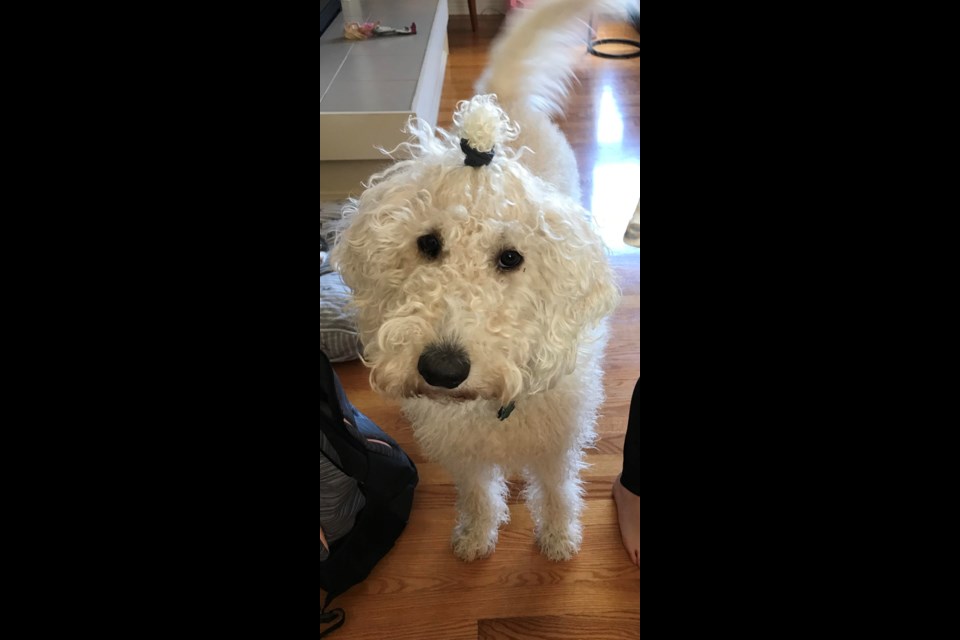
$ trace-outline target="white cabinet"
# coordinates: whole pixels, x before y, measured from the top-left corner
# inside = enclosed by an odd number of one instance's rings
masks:
[[[359,0],[366,19],[397,28],[417,23],[416,35],[375,36],[367,40],[348,40],[343,37],[344,14],[338,15],[320,38],[320,120],[321,200],[336,199],[359,191],[361,181],[386,162],[377,147],[391,149],[409,137],[401,131],[412,114],[436,126],[447,55],[446,31],[448,15],[447,0]]]

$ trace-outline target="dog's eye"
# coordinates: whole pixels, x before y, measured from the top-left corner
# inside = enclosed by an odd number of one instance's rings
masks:
[[[523,256],[515,250],[509,249],[500,253],[498,257],[498,262],[497,267],[502,270],[512,270],[520,266],[523,261]]]
[[[440,239],[434,234],[427,234],[418,238],[417,243],[420,252],[426,257],[430,259],[435,259],[440,253],[442,246]]]

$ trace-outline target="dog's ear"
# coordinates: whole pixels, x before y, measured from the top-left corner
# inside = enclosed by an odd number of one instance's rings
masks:
[[[595,329],[615,308],[621,296],[601,238],[588,220],[590,214],[568,197],[546,204],[541,209],[538,233],[545,242],[532,258],[537,261],[540,314],[541,324],[531,360],[536,363],[537,373],[531,381],[547,389],[562,376],[573,371],[585,343],[604,338]]]
[[[615,275],[602,249],[585,261],[579,266],[580,278],[578,282],[580,294],[571,301],[566,315],[582,332],[591,330],[604,318],[613,312],[620,300],[620,290],[616,283]]]
[[[563,290],[557,300],[558,306],[557,310],[566,324],[579,334],[592,328],[615,309],[620,299],[620,291],[608,259],[607,250],[600,236],[589,219],[590,214],[577,205],[573,211],[544,214],[544,223],[548,234],[563,238],[555,248],[554,256],[549,267],[555,283],[563,283]]]
[[[396,181],[383,181],[366,189],[359,199],[352,199],[344,206],[342,219],[338,222],[335,244],[330,256],[331,262],[339,272],[344,282],[352,291],[352,306],[358,310],[362,327],[369,325],[363,321],[368,317],[375,318],[378,311],[399,288],[405,277],[411,251],[415,250],[415,238],[411,239],[407,223],[414,209],[421,209],[429,203],[429,194],[416,192],[417,184],[405,178],[409,163],[398,163],[389,170]]]
[[[335,243],[330,255],[331,264],[337,269],[344,281],[350,288],[355,290],[362,287],[364,276],[362,268],[363,260],[357,247],[356,236],[363,235],[363,223],[358,212],[357,201],[351,200],[343,207],[343,218],[337,223],[336,230]]]
[[[592,272],[589,277],[593,284],[587,287],[582,307],[583,319],[586,326],[595,326],[598,322],[612,313],[618,305],[621,295],[620,290],[617,284],[615,275],[605,255],[591,265]]]
[[[336,268],[344,282],[351,290],[351,305],[358,313],[358,320],[362,328],[368,325],[365,319],[375,316],[380,299],[384,295],[380,281],[384,279],[389,281],[401,269],[396,242],[397,234],[384,229],[383,216],[378,207],[365,203],[366,193],[358,200],[350,200],[343,210],[343,217],[338,224],[335,244],[330,254],[331,264]]]
[[[378,277],[389,277],[389,270],[383,263],[394,251],[382,246],[384,234],[378,234],[376,216],[363,209],[359,201],[352,200],[344,207],[342,220],[338,223],[335,243],[330,255],[331,264],[337,269],[343,281],[351,291],[349,306],[355,317],[360,334],[360,340],[364,347],[364,358],[373,359],[376,347],[376,320],[379,304],[382,300],[378,299]]]

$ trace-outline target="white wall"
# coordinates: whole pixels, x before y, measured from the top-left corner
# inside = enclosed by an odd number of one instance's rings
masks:
[[[477,14],[484,15],[505,14],[508,10],[509,4],[508,0],[476,0]],[[448,0],[449,14],[456,14],[469,15],[468,0]]]

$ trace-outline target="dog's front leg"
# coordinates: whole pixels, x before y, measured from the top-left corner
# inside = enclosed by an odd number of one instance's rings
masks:
[[[579,452],[568,451],[554,457],[544,456],[528,467],[526,475],[527,485],[525,496],[535,523],[537,540],[543,554],[552,561],[569,560],[579,551],[582,540],[582,530],[580,519],[583,503],[579,473],[581,456]]]
[[[458,467],[447,465],[453,473],[458,493],[457,504],[458,522],[453,532],[452,544],[455,555],[467,562],[484,557],[492,553],[497,542],[499,525],[509,521],[509,510],[506,503],[507,486],[501,471],[496,467]]]

